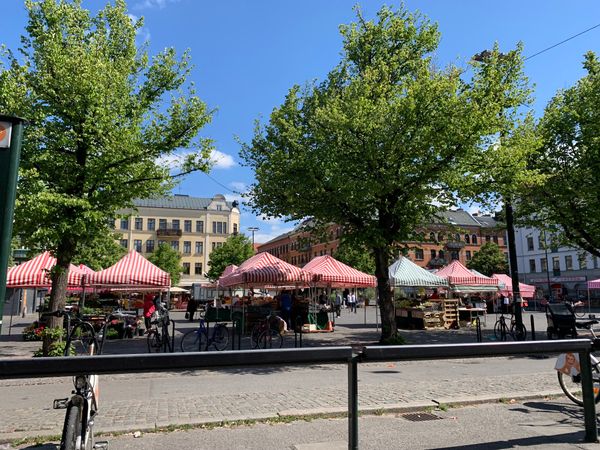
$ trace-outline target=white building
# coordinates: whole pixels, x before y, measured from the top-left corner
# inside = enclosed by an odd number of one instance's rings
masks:
[[[559,299],[566,296],[573,299],[579,296],[587,297],[587,281],[600,278],[600,259],[578,248],[566,247],[553,247],[551,235],[534,228],[517,228],[515,232],[517,260],[520,281],[534,285],[538,288],[536,292],[539,298],[548,297],[550,288],[552,292],[552,298]],[[600,291],[589,291],[592,298],[600,299]]]

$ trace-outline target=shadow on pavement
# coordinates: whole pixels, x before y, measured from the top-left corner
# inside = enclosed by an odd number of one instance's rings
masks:
[[[518,438],[492,442],[481,442],[477,444],[477,448],[493,449],[501,449],[527,447],[538,446],[541,448],[546,445],[565,444],[579,444],[583,443],[584,433],[583,431],[580,432],[558,434],[554,434],[551,436],[541,436]],[[463,449],[471,449],[475,447],[471,444],[463,445],[443,447],[438,447],[438,450]]]

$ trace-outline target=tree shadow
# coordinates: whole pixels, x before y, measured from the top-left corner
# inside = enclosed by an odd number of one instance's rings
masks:
[[[492,450],[499,449],[515,448],[537,446],[541,448],[552,445],[563,444],[569,444],[574,445],[583,443],[584,431],[579,432],[575,432],[559,434],[555,434],[551,436],[536,436],[520,438],[509,439],[491,442],[482,442],[478,443],[476,448],[483,448]],[[439,450],[474,449],[473,444],[465,444],[456,446],[438,447]]]

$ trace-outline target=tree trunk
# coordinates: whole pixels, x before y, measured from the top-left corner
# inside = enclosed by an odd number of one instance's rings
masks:
[[[66,295],[68,283],[69,268],[74,254],[75,245],[64,244],[60,245],[56,255],[57,265],[53,268],[51,277],[52,283],[52,288],[49,307],[49,311],[64,310],[66,299]],[[52,344],[61,340],[48,336],[44,336],[43,345],[43,355],[48,356]],[[48,326],[50,329],[63,327],[63,317],[58,317],[50,316]]]
[[[373,250],[375,261],[375,275],[377,279],[377,286],[382,327],[381,343],[397,334],[397,327],[394,308],[390,286],[388,267],[388,252],[386,248],[374,248]]]

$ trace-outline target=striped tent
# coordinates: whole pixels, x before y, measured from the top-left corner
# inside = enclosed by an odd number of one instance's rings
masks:
[[[474,286],[498,286],[498,280],[493,278],[488,277],[481,275],[477,275],[472,272],[457,260],[454,260],[448,265],[436,272],[435,275],[446,279],[451,285]]]
[[[512,281],[511,277],[505,274],[492,274],[492,278],[495,278],[499,280],[500,293],[509,297],[512,297],[513,293],[512,285]],[[533,298],[535,295],[535,286],[519,282],[519,288],[520,294],[522,298]]]
[[[50,272],[57,262],[56,258],[51,255],[50,252],[46,251],[29,261],[9,269],[7,275],[7,288],[49,288],[51,284]],[[82,276],[94,272],[85,265],[85,269],[71,264],[69,269],[68,282],[68,287],[81,287],[82,281]]]
[[[112,266],[101,271],[96,272],[89,277],[89,284],[96,286],[126,288],[147,287],[170,288],[170,275],[153,264],[136,251],[132,250]]]
[[[247,285],[252,287],[269,285],[274,286],[284,286],[304,285],[310,281],[310,276],[307,272],[280,259],[266,252],[261,252],[248,259],[237,268],[237,270],[226,277],[222,277],[219,281],[220,287],[227,287]]]
[[[232,264],[227,266],[226,266],[221,275],[217,281],[217,286],[219,287],[223,286],[221,284],[221,280],[224,279],[229,276],[233,273],[238,269],[237,265]]]
[[[388,268],[390,283],[393,287],[448,287],[448,281],[420,267],[409,259],[402,256]]]
[[[587,282],[588,289],[600,289],[600,279],[595,279],[597,280],[591,280]]]
[[[312,274],[312,285],[319,287],[375,287],[377,283],[375,277],[353,268],[339,261],[328,255],[325,255],[314,258],[302,268],[303,270]]]

